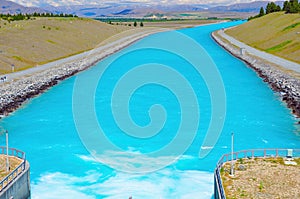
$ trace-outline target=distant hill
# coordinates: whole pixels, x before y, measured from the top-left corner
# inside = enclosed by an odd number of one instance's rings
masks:
[[[104,5],[95,5],[91,6],[87,5],[81,6],[70,6],[52,7],[50,8],[48,7],[44,8],[53,12],[62,12],[71,14],[75,14],[79,16],[96,18],[99,17],[142,17],[150,15],[153,13],[166,14],[164,15],[168,16],[179,13],[202,12],[241,12],[258,13],[260,8],[266,6],[268,2],[264,2],[252,3],[236,4],[229,6],[221,6],[213,7],[210,4],[206,5],[199,4],[191,5],[152,5],[148,3],[139,4],[135,3],[124,3],[120,4],[112,3],[107,3]]]
[[[35,12],[40,13],[47,12],[44,9],[35,7],[26,7],[16,3],[10,1],[4,0],[0,0],[0,13],[7,14],[26,13],[33,13]]]
[[[272,54],[279,56],[292,61],[296,62],[300,64],[300,24],[300,19],[299,14],[284,14],[284,12],[275,12],[253,20],[234,28],[226,31],[226,33],[249,45]]]
[[[227,6],[220,6],[214,7],[209,9],[209,11],[220,12],[253,12],[258,13],[261,7],[265,8],[269,2],[267,1],[254,1],[256,2],[244,3],[240,3]],[[276,1],[275,3],[278,5],[283,6],[284,1]]]
[[[136,33],[136,29],[125,26],[114,26],[91,19],[67,18],[54,17],[50,18],[43,17],[32,20],[12,21],[10,24],[3,20],[0,20],[0,33],[1,37],[0,54],[0,74],[6,73],[11,71],[11,65],[14,64],[16,71],[25,69],[34,66],[43,64],[88,50],[92,49],[98,45],[98,44],[114,35],[127,30],[134,30]]]
[[[200,12],[237,12],[254,13],[258,13],[261,7],[266,7],[268,1],[255,1],[257,2],[246,3],[242,3],[234,4],[227,6],[214,6],[211,4],[203,5],[205,4],[179,5],[161,5],[157,4],[153,5],[150,3],[142,3],[144,4],[136,3],[107,3],[104,5],[95,5],[91,6],[87,5],[81,6],[68,6],[45,8],[54,12],[63,12],[71,14],[75,14],[79,16],[90,17],[143,17],[152,13],[156,13],[168,15],[173,14],[179,13]],[[277,1],[276,4],[282,6],[284,1]]]
[[[233,12],[240,13],[258,13],[261,7],[266,7],[268,1],[259,1],[248,3],[243,3],[235,4],[227,6],[214,6],[214,4],[195,4],[187,5],[165,4],[139,3],[127,1],[123,3],[102,3],[98,5],[86,5],[64,6],[55,7],[51,6],[47,6],[42,8],[30,7],[25,7],[15,3],[5,0],[0,0],[0,13],[11,13],[9,14],[18,13],[51,12],[56,14],[63,13],[72,14],[83,17],[97,18],[98,17],[139,17],[150,16],[154,13],[169,16],[179,16],[175,14],[182,13],[211,12],[216,13],[216,12],[220,13],[224,12],[225,13]],[[283,5],[283,1],[279,1],[275,3],[281,6]]]
[[[53,12],[62,12],[71,14],[75,14],[79,16],[96,18],[99,17],[143,17],[151,13],[156,13],[165,14],[181,12],[190,12],[203,11],[208,7],[204,5],[153,5],[145,3],[144,4],[130,3],[124,3],[120,4],[112,3],[107,3],[104,5],[96,5],[72,6],[50,7],[46,7],[44,8]]]

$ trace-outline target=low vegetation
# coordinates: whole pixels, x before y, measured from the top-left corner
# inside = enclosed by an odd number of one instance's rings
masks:
[[[259,199],[274,198],[299,198],[300,191],[299,187],[300,179],[300,172],[299,158],[293,160],[293,163],[297,163],[297,165],[289,165],[285,164],[285,159],[281,158],[271,157],[265,158],[245,158],[240,161],[236,161],[234,165],[234,176],[229,175],[231,167],[230,162],[225,163],[220,171],[223,185],[226,194],[226,198],[231,199],[255,198]]]
[[[105,22],[111,25],[121,25],[130,26],[134,25],[132,26],[137,27],[138,25],[137,21],[134,21],[132,24],[131,20],[127,21],[123,21],[119,19],[120,20],[118,20],[114,22],[111,21],[113,20],[104,20]],[[140,21],[139,26],[142,27],[144,26],[143,21]],[[100,21],[102,21],[101,19]]]
[[[0,19],[0,33],[1,37],[0,48],[0,74],[23,70],[80,53],[108,43],[127,36],[149,29],[164,28],[183,28],[208,23],[218,22],[218,20],[169,20],[150,22],[139,19],[108,19],[105,23],[98,20],[89,19],[74,17],[34,17],[36,20],[27,20],[9,21]]]
[[[24,14],[20,13],[11,15],[12,14],[0,14],[0,19],[2,19],[8,21],[8,22],[13,21],[27,20],[31,19],[35,19],[35,17],[77,17],[76,15],[70,14],[66,14],[60,13],[62,14],[45,13],[36,13],[36,12],[32,14]]]
[[[22,159],[16,158],[18,157],[11,156],[7,157],[9,158],[9,170],[7,173],[6,162],[6,155],[1,154],[0,157],[0,181],[2,180],[22,163]],[[12,180],[11,178],[10,180]]]
[[[0,20],[0,33],[1,37],[0,48],[0,74],[11,72],[13,67],[15,71],[21,70],[40,65],[88,50],[95,48],[103,41],[112,36],[124,31],[134,29],[134,27],[116,26],[112,26],[102,22],[90,19],[86,19],[71,17],[35,17],[35,20],[30,20],[12,21],[9,23],[5,20]]]
[[[203,24],[211,23],[215,23],[226,20],[236,20],[238,19],[223,18],[219,18],[199,19],[168,19],[164,18],[160,19],[150,19],[142,18],[144,19],[126,18],[99,18],[95,19],[106,23],[112,25],[130,26],[137,27],[149,27],[170,28],[175,29],[191,27]]]
[[[258,49],[265,51],[284,58],[295,62],[300,63],[300,39],[299,41],[300,33],[300,19],[299,14],[287,14],[283,11],[268,14],[264,16],[248,22],[237,27],[227,30],[226,33],[247,44]]]

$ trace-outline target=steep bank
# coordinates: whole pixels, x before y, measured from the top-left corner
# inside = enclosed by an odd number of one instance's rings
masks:
[[[96,20],[79,18],[42,17],[34,19],[8,22],[0,19],[0,74],[11,73],[13,64],[15,71],[23,70],[40,65],[89,50],[95,48],[100,43],[110,37],[124,31],[136,29],[132,27],[110,25]]]
[[[229,35],[246,44],[258,49],[300,64],[300,14],[284,14],[284,12],[274,12],[276,13],[271,13],[259,18],[251,20],[241,25],[224,31]]]
[[[95,49],[69,57],[45,64],[41,66],[35,67],[25,70],[19,72],[2,75],[0,75],[0,118],[12,112],[18,108],[27,100],[43,92],[60,81],[88,68],[105,57],[121,49],[146,36],[153,33],[171,30],[169,29],[154,27],[142,27],[144,28],[131,29],[114,35],[100,43]],[[207,23],[212,21],[206,21]]]
[[[236,57],[246,62],[249,67],[253,68],[264,81],[267,82],[274,91],[279,93],[282,99],[292,111],[292,113],[299,117],[300,117],[300,79],[296,77],[299,75],[285,69],[284,66],[279,66],[271,63],[266,60],[259,58],[254,55],[250,54],[246,52],[241,53],[240,48],[232,44],[227,40],[220,36],[219,31],[212,33],[213,39],[224,48]]]
[[[160,29],[146,28],[142,32],[131,35],[132,36],[123,37],[111,43],[111,42],[94,50],[89,52],[89,54],[84,56],[81,58],[70,61],[69,62],[57,65],[55,64],[51,67],[47,68],[46,70],[38,71],[34,73],[23,74],[19,77],[15,77],[12,79],[8,78],[9,80],[5,82],[0,82],[0,118],[12,112],[18,108],[27,100],[43,92],[54,85],[56,85],[58,82],[86,69],[102,59],[117,51],[146,36],[166,29]]]

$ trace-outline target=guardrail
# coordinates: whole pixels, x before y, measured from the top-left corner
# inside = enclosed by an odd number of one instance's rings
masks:
[[[266,157],[287,157],[288,153],[289,150],[292,150],[292,156],[295,157],[300,157],[300,149],[250,149],[252,150],[244,150],[236,152],[233,153],[233,160],[237,160],[241,158],[245,158]],[[224,154],[219,160],[217,164],[216,168],[214,172],[214,181],[215,179],[214,185],[215,183],[214,192],[214,198],[217,199],[226,199],[225,191],[224,190],[220,173],[220,170],[224,163],[231,161],[232,155],[231,153],[227,153],[229,154]]]
[[[26,158],[25,153],[21,151],[14,148],[9,148],[8,151],[8,155],[11,156],[13,156],[22,159],[22,160],[21,164],[12,171],[5,177],[0,181],[0,193],[4,189],[25,170],[26,162]],[[6,147],[0,146],[0,154],[6,155],[7,153]]]

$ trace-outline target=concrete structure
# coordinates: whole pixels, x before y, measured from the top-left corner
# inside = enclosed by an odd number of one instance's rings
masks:
[[[265,157],[263,158],[270,157],[286,157],[290,156],[295,157],[300,157],[300,149],[254,149],[250,150],[246,150],[237,152],[234,152],[232,157],[232,153],[226,154],[223,155],[218,162],[216,168],[214,172],[214,199],[226,199],[226,196],[222,182],[222,179],[220,173],[221,169],[224,164],[225,163],[231,161],[233,156],[233,160],[235,161],[241,158],[246,158]]]
[[[29,199],[30,197],[30,168],[29,164],[26,160],[25,155],[25,153],[16,149],[10,148],[9,148],[8,152],[9,156],[13,156],[23,160],[19,166],[18,166],[12,171],[6,177],[1,180],[0,185],[0,199]],[[6,148],[4,147],[0,147],[0,153],[5,154],[6,154]]]

